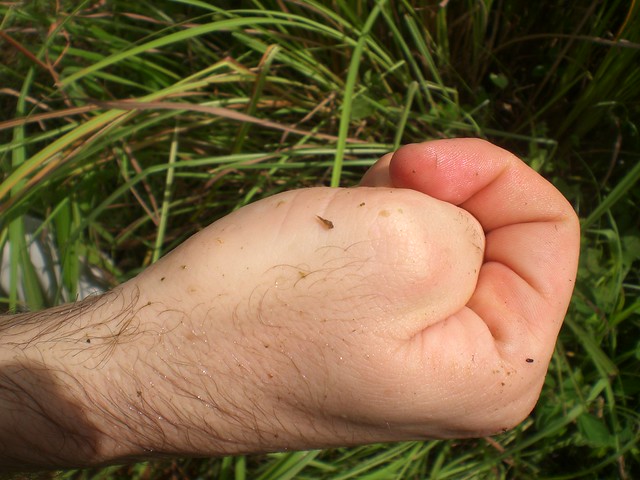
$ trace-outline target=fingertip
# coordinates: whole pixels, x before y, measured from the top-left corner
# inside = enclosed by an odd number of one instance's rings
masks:
[[[393,183],[396,187],[412,189],[425,192],[432,187],[432,178],[431,174],[437,167],[437,153],[431,146],[429,142],[423,143],[415,143],[404,145],[394,152],[390,160],[389,169],[389,174]]]
[[[482,139],[470,138],[457,138],[431,141],[403,146],[395,152],[389,166],[391,180],[396,187],[414,189],[448,202],[458,205],[483,188],[496,176],[496,168],[506,165],[505,157],[510,153]]]

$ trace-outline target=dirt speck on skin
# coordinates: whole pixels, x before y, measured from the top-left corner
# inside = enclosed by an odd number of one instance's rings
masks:
[[[321,223],[323,224],[326,229],[333,229],[334,227],[334,225],[332,221],[324,218],[318,215],[316,215],[316,216]]]
[[[359,207],[365,206],[365,202],[363,202],[359,204]]]
[[[390,212],[387,210],[382,210],[379,212],[379,216],[385,217],[389,217],[390,216]]]

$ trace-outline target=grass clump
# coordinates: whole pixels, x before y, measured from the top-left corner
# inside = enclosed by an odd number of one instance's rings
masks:
[[[639,455],[640,266],[639,191],[640,9],[635,2],[605,1],[555,6],[517,2],[448,2],[418,7],[407,1],[206,2],[197,0],[163,1],[53,2],[36,0],[0,4],[1,22],[0,158],[2,171],[0,241],[16,247],[2,269],[12,273],[4,307],[38,309],[76,296],[83,258],[105,272],[111,285],[125,281],[208,223],[252,201],[284,190],[315,185],[352,185],[376,158],[403,143],[457,136],[481,136],[514,151],[561,189],[574,205],[583,221],[583,248],[577,288],[538,407],[519,428],[492,439],[421,442],[210,460],[185,460],[61,474],[60,478],[163,478],[168,476],[230,478],[636,478],[640,476]],[[43,222],[37,233],[53,232],[63,272],[55,296],[48,295],[39,283],[27,252],[24,223],[32,216]]]

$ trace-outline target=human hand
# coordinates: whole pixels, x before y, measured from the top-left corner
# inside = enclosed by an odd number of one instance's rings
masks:
[[[78,421],[29,398],[55,420],[46,423],[52,438],[61,427],[73,430],[65,444],[83,444],[82,453],[61,448],[46,456],[48,464],[115,462],[134,457],[237,454],[287,449],[302,449],[408,439],[481,436],[511,428],[527,416],[536,402],[573,287],[577,265],[579,230],[577,217],[560,192],[508,152],[481,140],[461,139],[410,145],[384,157],[364,176],[361,187],[350,189],[313,188],[283,193],[252,204],[214,223],[138,276],[88,306],[65,312],[66,321],[37,334],[38,340],[20,348],[19,371],[36,360],[40,370],[52,374],[44,393],[60,395],[66,411],[74,404]],[[12,341],[16,346],[34,325],[24,321],[22,330],[13,328]],[[20,428],[9,421],[7,432]]]
[[[199,233],[134,281],[142,299],[151,303],[157,335],[135,358],[144,365],[136,374],[148,409],[161,415],[171,434],[159,423],[158,427],[187,454],[239,453],[283,449],[298,449],[404,439],[479,436],[510,429],[528,415],[537,399],[574,284],[579,242],[578,221],[569,204],[555,188],[509,153],[482,140],[462,139],[408,145],[382,159],[363,179],[362,185],[376,188],[298,190],[277,195],[237,211]],[[169,445],[148,445],[161,451]],[[136,405],[133,391],[126,400]]]

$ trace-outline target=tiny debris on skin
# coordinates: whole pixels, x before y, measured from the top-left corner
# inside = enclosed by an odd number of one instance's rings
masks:
[[[334,226],[333,222],[322,217],[318,215],[316,215],[316,216],[321,223],[328,229],[333,229],[334,227]]]

